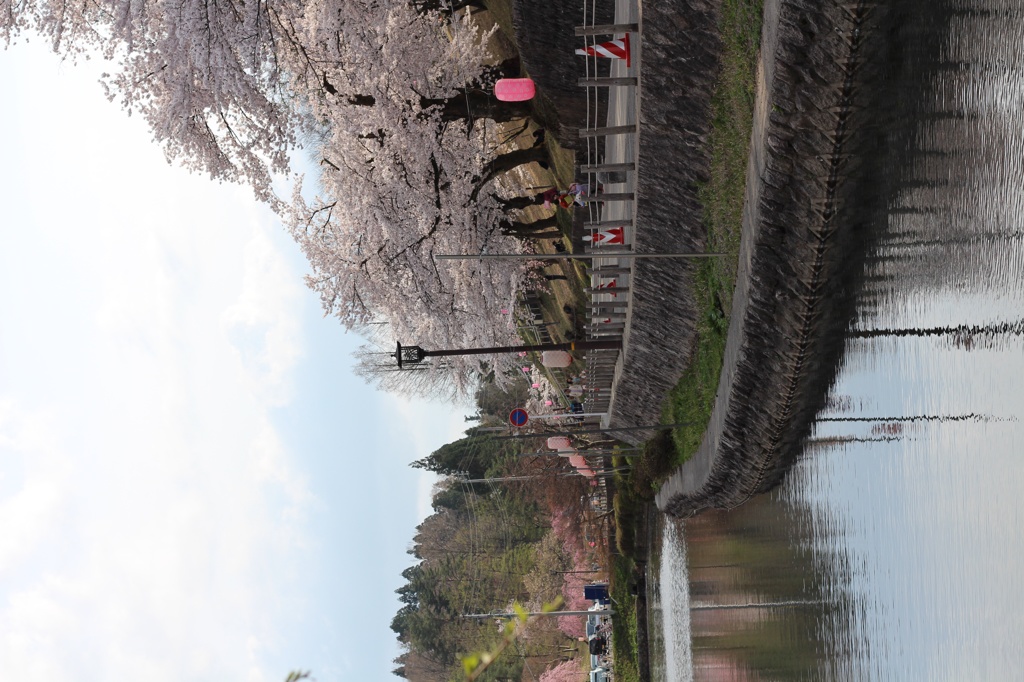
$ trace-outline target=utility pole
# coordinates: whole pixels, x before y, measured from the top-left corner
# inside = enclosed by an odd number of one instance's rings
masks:
[[[697,422],[681,422],[683,423],[661,424],[645,426],[584,429],[573,431],[549,432],[545,432],[522,434],[517,434],[506,436],[491,436],[496,440],[502,440],[545,437],[552,436],[570,436],[588,434],[656,430],[665,430],[679,427],[690,426],[697,426],[702,425]]]
[[[569,478],[581,475],[574,471],[568,471],[551,474],[547,473],[513,476],[496,477],[475,479],[457,479],[462,483],[496,483],[518,481],[526,481],[550,478],[558,478],[562,477]],[[626,467],[616,469],[595,471],[595,476],[600,476],[603,474],[614,473],[626,470]]]
[[[585,456],[613,456],[632,457],[641,455],[641,449],[637,448],[625,448],[621,450],[609,450],[605,449],[589,450],[579,449],[572,452]],[[547,451],[541,451],[525,453],[518,453],[517,457],[559,457],[564,456],[558,451],[549,450]]]
[[[610,608],[604,609],[581,611],[553,611],[527,612],[526,615],[531,617],[536,616],[571,616],[582,615],[586,616],[591,615],[614,615],[614,610]],[[496,618],[518,618],[519,614],[512,612],[491,612],[493,613],[475,614],[463,614],[462,617],[468,619],[476,619],[480,620]]]

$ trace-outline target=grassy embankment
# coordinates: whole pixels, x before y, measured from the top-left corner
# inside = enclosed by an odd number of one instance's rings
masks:
[[[738,257],[746,174],[754,104],[757,57],[760,40],[762,0],[732,0],[724,3],[722,20],[723,56],[720,81],[712,100],[711,179],[699,192],[705,210],[704,221],[708,230],[707,250],[727,253],[726,257],[702,261],[695,276],[695,294],[699,319],[697,343],[689,366],[667,401],[664,418],[670,423],[693,422],[696,426],[674,430],[675,455],[673,464],[678,465],[690,458],[699,446],[715,400],[722,366]]]
[[[726,257],[701,261],[694,279],[694,295],[698,313],[697,342],[688,368],[666,402],[663,417],[667,423],[693,422],[699,425],[667,432],[645,444],[643,456],[630,459],[633,466],[628,475],[618,477],[614,509],[618,551],[613,563],[613,595],[617,603],[614,651],[618,680],[639,680],[640,658],[637,625],[638,600],[628,589],[641,575],[637,561],[644,559],[646,548],[637,542],[646,507],[660,481],[697,450],[713,407],[722,368],[739,248],[746,173],[753,114],[762,11],[762,0],[724,0],[720,27],[723,42],[722,71],[711,103],[713,120],[710,138],[711,179],[700,191],[708,233],[707,250],[727,253]]]
[[[722,366],[739,249],[746,172],[754,106],[756,69],[761,27],[761,0],[725,0],[721,23],[723,44],[722,71],[712,101],[712,129],[709,142],[711,157],[711,179],[700,191],[708,237],[708,250],[727,253],[726,257],[702,260],[695,274],[694,294],[699,319],[696,345],[689,366],[665,405],[664,417],[669,423],[694,422],[697,426],[677,429],[670,434],[657,437],[645,444],[643,457],[632,459],[633,466],[627,477],[620,481],[620,499],[616,503],[620,549],[625,554],[630,554],[633,541],[629,532],[632,519],[639,518],[644,504],[651,499],[658,483],[677,466],[691,457],[698,447],[713,407]]]

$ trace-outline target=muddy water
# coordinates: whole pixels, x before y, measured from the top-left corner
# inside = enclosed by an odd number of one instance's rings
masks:
[[[913,30],[902,30],[902,68],[913,115],[884,145],[888,213],[877,225],[839,375],[798,462],[779,488],[731,511],[708,512],[681,525],[666,524],[652,621],[660,617],[657,680],[1024,680],[1024,431],[1024,48],[1024,5],[1007,2],[901,3],[910,22],[920,9],[922,39],[940,48],[917,59]]]

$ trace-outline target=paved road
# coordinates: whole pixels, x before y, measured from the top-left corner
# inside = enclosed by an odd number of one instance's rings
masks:
[[[602,125],[613,126],[632,124],[637,121],[639,88],[631,86],[616,86],[607,88],[608,105],[606,122]],[[592,150],[584,163],[603,163],[637,162],[637,138],[635,134],[621,134],[606,137],[604,158],[600,160]],[[593,207],[587,220],[596,221],[622,220],[626,226],[626,244],[632,244],[634,228],[632,224],[634,201],[604,203],[600,216]],[[611,64],[611,77],[638,76],[640,68],[640,35],[634,32],[631,37],[631,60],[628,68],[624,60],[614,60]],[[616,0],[615,24],[636,23],[640,21],[639,0]],[[635,192],[635,172],[626,173],[626,183],[608,183],[602,190],[607,193]],[[630,260],[610,258],[593,261],[596,266],[626,267],[632,264]],[[610,295],[596,295],[592,299],[603,302],[630,300],[631,294],[620,294],[614,298]],[[630,275],[617,275],[615,283],[616,287],[629,287]],[[628,333],[630,310],[627,310],[625,343],[628,343]],[[600,280],[594,278],[592,285],[608,284],[608,279]],[[615,371],[616,380],[621,372],[621,356]],[[591,322],[599,322],[601,317],[594,317]]]

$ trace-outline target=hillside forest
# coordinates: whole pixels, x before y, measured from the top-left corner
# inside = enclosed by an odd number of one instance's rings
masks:
[[[585,609],[591,604],[583,599],[583,585],[607,573],[594,570],[607,565],[607,487],[591,485],[559,457],[521,455],[532,446],[497,436],[485,426],[473,426],[464,437],[411,464],[439,475],[433,498],[433,513],[418,526],[410,551],[414,563],[401,575],[406,582],[397,591],[401,605],[391,624],[405,652],[397,660],[394,673],[413,682],[436,682],[465,679],[459,655],[490,649],[500,637],[499,618],[470,618],[466,615],[510,612],[513,601],[534,612],[561,596],[566,609]],[[563,663],[578,678],[584,674],[577,638],[584,634],[582,616],[534,618],[516,641],[513,650],[500,657],[479,679],[492,681],[551,680],[551,670]],[[487,384],[477,393],[482,402],[505,406],[494,396],[503,394],[511,404],[528,385],[523,378],[503,390]],[[483,424],[495,424],[502,415],[480,412]]]

